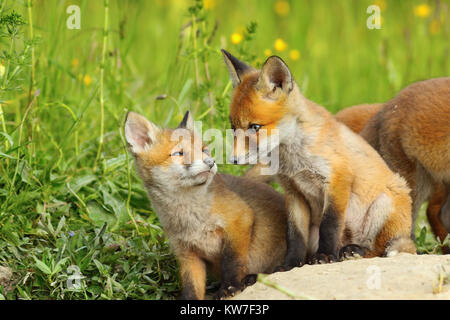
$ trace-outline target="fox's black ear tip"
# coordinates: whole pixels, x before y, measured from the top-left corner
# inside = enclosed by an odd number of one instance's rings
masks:
[[[182,120],[179,125],[178,128],[186,128],[190,114],[190,113],[189,109],[184,115]]]
[[[280,57],[276,55],[272,55],[266,59],[269,60],[275,59],[283,61],[284,60]]]
[[[268,57],[264,63],[263,65],[264,65],[268,63],[272,63],[277,62],[275,63],[280,63],[287,66],[287,63],[280,57],[276,55],[271,55],[273,56]]]
[[[125,116],[125,122],[129,121],[128,120],[128,119],[133,112],[132,111],[128,111]]]
[[[232,56],[229,52],[222,48],[221,50],[222,54],[228,58],[232,57]]]

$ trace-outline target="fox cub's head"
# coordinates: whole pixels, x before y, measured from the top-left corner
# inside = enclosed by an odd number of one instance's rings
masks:
[[[230,119],[232,128],[235,132],[233,152],[235,163],[245,162],[256,156],[252,150],[251,146],[256,144],[260,156],[265,156],[289,135],[289,128],[292,124],[292,101],[298,93],[298,89],[287,66],[280,57],[274,56],[267,59],[261,70],[257,70],[236,58],[226,51],[222,50],[225,62],[228,68],[234,90],[230,107]],[[269,139],[274,134],[279,134],[279,139]],[[244,139],[247,143],[235,143]]]
[[[128,112],[125,124],[125,135],[129,148],[135,159],[135,165],[139,174],[148,188],[154,186],[169,191],[175,191],[184,187],[204,186],[210,183],[217,170],[217,165],[199,136],[200,135],[194,133],[193,120],[188,110],[177,129],[161,129],[142,116],[133,112]]]

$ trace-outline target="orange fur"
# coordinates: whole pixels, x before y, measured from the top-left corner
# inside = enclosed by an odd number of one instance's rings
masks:
[[[359,134],[360,132],[371,118],[381,109],[382,105],[380,102],[376,104],[362,104],[349,107],[345,108],[340,111],[335,115],[335,119],[344,124],[348,127],[354,132]]]
[[[360,133],[366,125],[382,108],[384,104],[363,104],[346,108],[338,112],[335,116],[337,120],[343,123],[356,133]],[[439,217],[440,210],[444,203],[447,196],[446,190],[442,184],[437,183],[433,188],[434,190],[430,198],[427,209],[427,217],[433,232],[442,242],[444,240],[448,233]],[[416,183],[412,176],[408,175],[410,186],[416,187]],[[450,249],[444,246],[443,251],[450,254]],[[370,129],[366,135],[371,135],[374,131]],[[375,137],[370,136],[368,141],[374,141]],[[427,114],[429,115],[423,114],[427,117],[433,115]]]
[[[270,57],[259,71],[247,66],[224,51],[224,56],[235,88],[230,106],[230,118],[233,128],[246,131],[256,124],[260,129],[278,129],[280,133],[280,181],[287,194],[290,230],[287,236],[292,238],[290,247],[294,247],[299,238],[297,231],[303,230],[301,237],[309,239],[308,251],[315,251],[320,226],[319,252],[336,254],[336,242],[342,244],[351,237],[371,246],[370,250],[377,251],[377,255],[386,254],[388,246],[397,238],[405,237],[411,229],[410,200],[406,183],[389,169],[379,155],[361,138],[338,122],[322,107],[302,96],[292,77],[288,68],[279,57]],[[309,228],[302,225],[301,211],[295,203],[299,195],[306,197],[311,215]],[[286,260],[286,265],[298,263],[294,251],[289,251]],[[236,148],[234,156],[241,159],[252,151]],[[380,106],[364,115],[366,119],[370,118]],[[376,249],[378,245],[383,245],[383,253]],[[382,213],[377,213],[378,206],[382,209]],[[351,218],[347,218],[347,212],[351,212]],[[356,122],[351,125],[358,129]],[[380,177],[374,181],[370,177]],[[411,252],[411,247],[405,250]]]
[[[217,297],[229,294],[229,288],[241,289],[243,278],[249,273],[269,273],[282,263],[285,250],[286,216],[284,198],[268,185],[249,179],[220,174],[216,174],[217,168],[204,145],[195,139],[192,121],[188,112],[179,127],[183,132],[166,129],[160,129],[140,115],[129,113],[125,126],[125,135],[135,159],[135,166],[147,189],[152,205],[159,217],[162,226],[167,235],[172,248],[179,262],[183,287],[182,298],[189,299],[203,299],[205,294],[206,271],[208,266],[210,272],[221,279],[221,286]],[[187,139],[176,139],[187,130]],[[202,151],[194,152],[201,145]]]

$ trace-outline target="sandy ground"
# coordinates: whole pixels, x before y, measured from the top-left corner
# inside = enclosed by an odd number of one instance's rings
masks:
[[[268,275],[265,279],[267,284],[259,282],[247,288],[241,293],[235,296],[234,299],[349,299],[450,299],[450,255],[422,255],[400,254],[393,257],[350,260],[337,263],[318,265],[308,265],[285,272]],[[439,281],[441,277],[441,285],[439,290]],[[272,288],[277,285],[278,289]]]

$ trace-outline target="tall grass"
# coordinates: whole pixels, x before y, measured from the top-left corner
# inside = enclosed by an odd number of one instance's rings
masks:
[[[195,118],[203,121],[205,127],[228,128],[228,109],[231,86],[219,49],[223,47],[257,67],[261,65],[269,52],[280,55],[290,66],[304,94],[333,112],[356,103],[386,101],[401,88],[414,81],[449,74],[448,3],[444,1],[374,1],[382,7],[382,30],[370,30],[365,27],[366,9],[372,1],[240,1],[234,0],[174,1],[86,1],[2,0],[0,6],[0,263],[14,271],[13,280],[0,284],[0,298],[97,299],[138,298],[150,299],[173,298],[179,289],[178,268],[141,182],[136,178],[123,136],[122,127],[126,111],[136,110],[162,126],[172,126],[178,123],[187,109],[193,109]],[[66,7],[72,4],[80,5],[81,12],[81,30],[69,30],[66,26]],[[431,250],[437,243],[425,228],[418,237],[421,250]],[[82,275],[81,288],[69,288],[71,265],[78,267]],[[415,8],[424,2],[431,11],[423,17],[415,14]],[[242,167],[223,165],[219,170],[237,174],[243,171]],[[278,52],[273,44],[280,38],[287,46]]]

